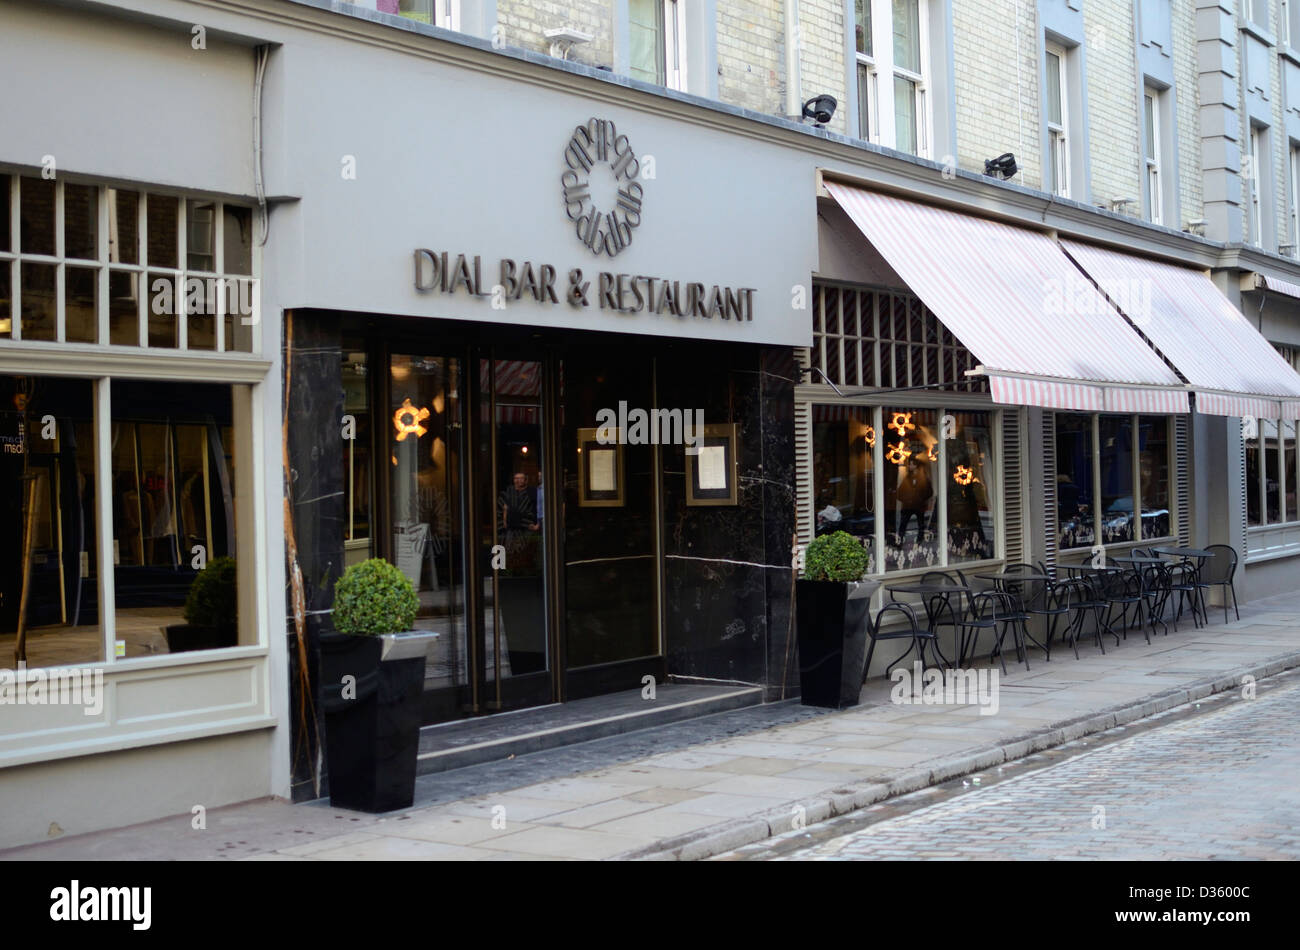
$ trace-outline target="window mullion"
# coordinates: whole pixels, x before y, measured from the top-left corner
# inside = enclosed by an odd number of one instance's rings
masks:
[[[55,267],[55,341],[61,343],[66,341],[66,315],[65,292],[66,281],[65,246],[65,184],[63,180],[57,180],[55,191],[55,256],[58,261]]]
[[[1099,414],[1093,413],[1091,418],[1092,463],[1093,475],[1093,549],[1101,547],[1104,553],[1104,544],[1101,519],[1102,505],[1100,448],[1100,433]]]
[[[875,445],[871,447],[873,454],[873,502],[876,514],[874,532],[874,549],[873,555],[875,573],[882,575],[885,571],[885,517],[884,464],[883,407],[875,406],[872,411],[873,427],[876,434]]]
[[[1143,540],[1142,502],[1141,493],[1139,449],[1140,434],[1139,427],[1141,418],[1137,415],[1132,415],[1130,425],[1130,464],[1132,489],[1131,498],[1133,505],[1133,519],[1132,530],[1133,540],[1139,542]],[[1166,472],[1168,467],[1166,462]]]
[[[97,323],[96,340],[102,345],[110,342],[110,323],[109,319],[110,299],[109,264],[109,198],[108,189],[104,187],[97,187],[97,211],[98,231],[96,255],[100,265],[97,274],[96,298],[97,304]]]
[[[945,420],[948,411],[945,407],[939,409],[937,477],[931,481],[939,486],[934,495],[937,515],[937,530],[936,545],[939,551],[939,564],[945,568],[948,564],[948,546],[947,499],[948,485],[947,444]]]
[[[183,198],[178,200],[177,221],[177,263],[179,270],[177,277],[178,285],[174,300],[174,317],[177,323],[175,337],[177,349],[186,350],[188,341],[187,327],[188,321],[188,225],[189,201]]]
[[[115,663],[115,564],[113,540],[113,506],[111,461],[112,441],[111,384],[108,376],[94,380],[94,412],[93,416],[95,495],[94,501],[96,532],[96,565],[101,632],[106,663]]]
[[[151,290],[148,267],[149,263],[147,256],[148,244],[147,238],[149,194],[141,190],[137,207],[137,259],[140,263],[140,291],[137,295],[136,307],[137,311],[137,342],[140,347],[145,348],[148,342],[148,321],[149,305],[148,300]]]

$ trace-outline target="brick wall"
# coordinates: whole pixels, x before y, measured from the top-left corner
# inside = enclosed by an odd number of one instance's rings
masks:
[[[1014,180],[1028,187],[1041,188],[1042,182],[1039,110],[1039,50],[1035,4],[1030,0],[1007,0],[996,4],[987,0],[953,0],[953,16],[958,163],[961,168],[983,173],[984,160],[1008,151],[1014,152],[1021,171]],[[1019,25],[1013,15],[1019,10]]]
[[[1111,201],[1120,198],[1138,199],[1127,210],[1133,214],[1141,214],[1141,141],[1132,0],[1088,0],[1083,6],[1085,28],[1091,189],[1092,201],[1109,207]]]
[[[784,113],[784,99],[786,86],[785,67],[784,4],[781,0],[720,0],[717,5],[718,99],[729,104],[768,114],[780,115]]]
[[[799,59],[801,87],[800,94],[802,101],[820,94],[832,95],[841,105],[826,128],[841,134],[856,134],[847,130],[848,69],[845,57],[845,10],[843,0],[800,0],[798,7],[800,44]]]
[[[1175,85],[1170,93],[1177,123],[1178,174],[1181,220],[1167,220],[1165,225],[1180,230],[1189,221],[1203,218],[1203,194],[1201,168],[1199,111],[1197,99],[1197,80],[1195,6],[1192,0],[1173,0],[1171,18]]]
[[[615,0],[504,0],[497,0],[497,18],[504,44],[549,54],[550,43],[544,36],[544,30],[567,27],[593,35],[592,42],[574,47],[569,59],[592,66],[613,68],[613,15]]]

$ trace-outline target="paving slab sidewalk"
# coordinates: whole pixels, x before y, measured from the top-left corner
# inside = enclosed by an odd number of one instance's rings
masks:
[[[192,830],[189,814],[125,828],[76,836],[0,852],[0,859],[501,860],[700,859],[786,831],[1142,718],[1242,685],[1243,677],[1263,678],[1300,665],[1300,592],[1245,605],[1240,622],[1216,623],[1196,631],[1189,622],[1147,644],[1139,632],[1101,654],[1093,644],[1080,645],[1080,660],[1062,645],[1048,662],[1033,650],[1028,671],[1007,656],[1008,674],[999,678],[997,712],[986,716],[977,704],[894,704],[889,680],[875,679],[865,687],[859,707],[616,764],[557,779],[380,816],[269,799],[208,811],[206,831]]]

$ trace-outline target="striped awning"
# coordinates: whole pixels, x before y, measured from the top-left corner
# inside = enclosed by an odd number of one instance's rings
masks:
[[[842,206],[866,238],[957,339],[980,360],[995,402],[1082,411],[1188,412],[1188,398],[1180,380],[1046,234],[826,180],[826,190]]]
[[[1298,284],[1265,274],[1256,275],[1265,287],[1269,290],[1287,295],[1296,298],[1300,298],[1300,284]]]
[[[1175,366],[1196,394],[1196,411],[1213,415],[1300,419],[1300,376],[1214,284],[1206,272],[1072,241],[1061,241],[1067,253],[1101,286],[1151,344]]]

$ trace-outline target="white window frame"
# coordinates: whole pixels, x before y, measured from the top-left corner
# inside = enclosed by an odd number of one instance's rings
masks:
[[[913,84],[915,88],[913,112],[915,118],[916,156],[930,158],[930,147],[928,130],[930,125],[927,78],[929,74],[928,39],[928,5],[926,0],[916,0],[918,16],[918,44],[920,56],[920,72],[916,72],[893,62],[893,11],[890,5],[890,46],[891,70],[890,95],[893,116],[897,117],[897,105],[894,92],[897,79],[903,79]],[[900,151],[898,129],[894,128],[894,147]]]
[[[1069,555],[1096,549],[1120,548],[1173,541],[1177,539],[1183,518],[1188,516],[1180,509],[1174,485],[1178,476],[1175,443],[1174,415],[1160,413],[1096,413],[1057,411],[1056,418],[1066,415],[1090,419],[1093,494],[1088,500],[1094,513],[1093,538],[1092,543],[1067,547],[1061,545],[1059,535],[1056,541],[1059,553]],[[1102,512],[1102,486],[1100,421],[1103,416],[1130,420],[1131,495],[1133,503],[1133,539],[1107,544],[1101,537],[1099,519]],[[1147,538],[1142,536],[1141,516],[1143,505],[1141,494],[1140,455],[1140,422],[1141,418],[1164,418],[1166,425],[1166,462],[1167,492],[1169,496],[1169,533],[1163,536]]]
[[[666,87],[683,92],[687,91],[687,40],[685,0],[663,0],[663,37],[664,61],[663,65]]]
[[[866,0],[866,7],[869,13],[869,23],[872,32],[868,33],[870,54],[856,50],[856,9],[852,13],[853,28],[855,32],[853,73],[850,79],[852,89],[857,100],[858,118],[857,138],[879,144],[880,139],[879,88],[879,73],[876,60],[876,46],[873,33],[876,20],[875,12],[872,8],[872,0]],[[867,79],[866,103],[863,102],[858,77],[865,70]],[[864,104],[866,108],[864,124]]]
[[[1300,257],[1300,144],[1293,140],[1288,145],[1288,176],[1289,184],[1288,207],[1288,238],[1290,245],[1290,257]]]
[[[1147,155],[1144,141],[1144,170],[1148,196],[1148,219],[1155,224],[1163,224],[1164,203],[1163,198],[1163,179],[1162,130],[1160,114],[1162,103],[1161,91],[1151,86],[1145,86],[1143,96],[1143,117],[1144,129],[1151,142],[1153,154]],[[1146,107],[1150,101],[1149,115]]]
[[[1266,164],[1261,160],[1262,142],[1265,132],[1264,127],[1252,124],[1249,133],[1249,164],[1247,179],[1248,197],[1248,228],[1245,242],[1258,247],[1264,247],[1263,233],[1264,234],[1262,215],[1263,205],[1260,183],[1260,176]]]
[[[1047,42],[1044,51],[1044,70],[1050,70],[1050,57],[1056,57],[1061,118],[1060,124],[1051,122],[1045,114],[1048,144],[1047,153],[1044,157],[1044,166],[1051,169],[1051,193],[1067,198],[1071,197],[1072,182],[1070,152],[1071,147],[1067,50],[1059,44]],[[1044,75],[1044,89],[1049,88]]]
[[[433,0],[434,6],[434,22],[437,26],[458,32],[461,28],[461,13],[459,0]]]
[[[136,230],[137,245],[134,264],[118,262],[110,245],[110,221],[117,211],[110,198],[112,187],[96,180],[58,178],[55,183],[55,255],[43,255],[20,250],[20,226],[21,181],[37,177],[34,173],[6,172],[10,204],[10,221],[0,223],[10,230],[9,251],[0,251],[0,269],[10,268],[10,314],[0,314],[0,321],[7,317],[9,333],[0,339],[0,344],[30,342],[38,345],[111,347],[116,350],[167,353],[184,352],[208,356],[257,354],[260,340],[259,313],[235,317],[231,328],[250,344],[247,349],[226,338],[227,295],[224,291],[226,281],[250,281],[253,306],[260,306],[261,249],[255,237],[251,240],[250,275],[225,272],[224,206],[231,203],[250,210],[250,226],[256,231],[258,212],[249,206],[143,186],[125,189],[138,194]],[[21,319],[22,263],[55,265],[56,327],[54,341],[23,341]],[[64,226],[65,189],[68,184],[93,187],[96,194],[97,245],[95,258],[66,258]],[[66,273],[69,266],[96,271],[97,340],[91,344],[66,341]],[[177,201],[177,266],[168,266],[148,261],[148,203],[151,198]],[[110,274],[127,273],[135,275],[139,289],[135,295],[138,336],[135,344],[110,344]],[[189,278],[196,278],[217,287],[213,350],[188,347],[187,287]],[[177,326],[175,347],[158,347],[148,345],[149,308],[154,295],[153,282],[161,278],[171,281]],[[209,201],[213,206],[212,269],[189,268],[188,256],[190,232],[187,202],[191,200]]]

